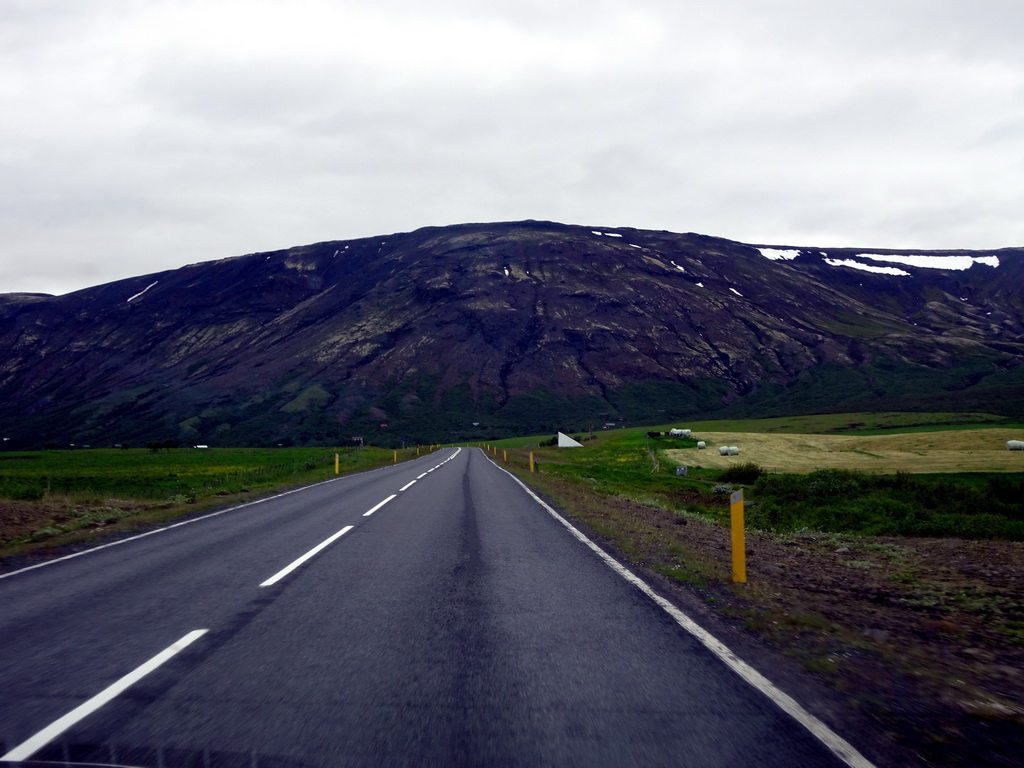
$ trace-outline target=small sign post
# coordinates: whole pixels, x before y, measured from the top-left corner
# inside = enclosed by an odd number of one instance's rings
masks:
[[[731,505],[731,534],[733,577],[733,581],[737,583],[746,583],[744,527],[744,511],[743,490],[741,489],[732,494],[730,499]]]

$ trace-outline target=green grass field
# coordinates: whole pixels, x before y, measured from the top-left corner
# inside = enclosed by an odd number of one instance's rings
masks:
[[[178,448],[153,451],[146,449],[98,449],[0,453],[0,556],[22,554],[42,546],[56,546],[107,532],[166,522],[198,511],[238,503],[284,489],[333,478],[337,454],[340,474],[368,469],[416,457],[416,449],[395,450],[367,447],[362,449],[346,448],[206,449]]]
[[[651,427],[650,431],[665,431],[674,425],[694,429],[694,439],[648,438],[646,428],[600,431],[580,449],[536,447],[547,436],[516,441],[498,441],[495,445],[512,450],[520,463],[525,452],[532,450],[542,472],[580,483],[599,493],[624,497],[684,514],[692,514],[724,523],[728,520],[727,494],[735,487],[746,486],[748,527],[781,533],[804,530],[871,535],[911,535],[1024,540],[1024,473],[986,470],[913,475],[881,469],[867,473],[830,468],[806,473],[767,473],[760,467],[698,467],[689,466],[686,477],[676,476],[676,465],[687,465],[690,452],[697,464],[696,441],[704,430],[731,433],[858,435],[1006,427],[1006,420],[984,414],[963,414],[964,423],[954,423],[955,414],[883,414],[848,414],[756,420],[701,422]],[[993,454],[1002,460],[1006,451]]]
[[[1024,474],[885,475],[827,470],[805,474],[735,473],[735,469],[690,467],[686,477],[676,475],[676,467],[695,446],[701,432],[835,434],[860,435],[1010,426],[1004,419],[987,414],[911,413],[859,413],[751,420],[693,422],[595,431],[594,435],[574,434],[585,446],[574,450],[540,446],[552,435],[529,436],[486,443],[521,469],[532,451],[541,473],[558,476],[600,494],[625,497],[685,515],[696,515],[724,523],[728,516],[728,491],[732,485],[748,487],[748,522],[752,527],[781,532],[809,529],[833,532],[1024,539]],[[397,459],[392,449],[333,448],[99,449],[0,453],[0,555],[27,545],[59,543],[92,532],[155,522],[332,477],[336,453],[343,473],[385,465]],[[695,439],[648,438],[647,431],[666,431],[675,426],[694,429]],[[416,448],[397,451],[398,461],[416,456]]]
[[[348,447],[336,450],[321,448],[249,449],[214,448],[210,449],[179,448],[154,452],[143,449],[118,450],[114,449],[62,450],[0,454],[0,498],[19,499],[40,499],[49,494],[108,496],[112,495],[143,499],[170,499],[182,495],[199,497],[223,491],[233,493],[271,485],[296,478],[333,472],[336,452],[343,472],[378,465],[394,459],[391,450],[369,448],[361,450]],[[411,453],[407,450],[399,452],[405,457]]]
[[[894,431],[935,431],[969,429],[989,427],[1014,427],[1004,417],[982,413],[916,413],[883,412],[879,413],[850,413],[771,418],[767,419],[741,419],[725,421],[699,421],[683,425],[696,431],[715,432],[752,432],[810,434],[841,433],[865,435],[870,434],[888,434]]]
[[[594,440],[614,439],[629,435],[646,435],[646,431],[667,431],[672,428],[689,428],[697,432],[746,432],[812,434],[832,434],[836,433],[858,435],[891,434],[895,432],[923,432],[988,428],[1020,428],[1024,431],[1024,426],[1010,422],[1005,417],[984,413],[918,413],[883,412],[879,413],[848,413],[754,419],[714,420],[677,422],[647,426],[594,430]],[[551,438],[551,433],[490,441],[486,444],[508,449],[531,448]],[[578,439],[587,437],[588,433],[567,432]]]

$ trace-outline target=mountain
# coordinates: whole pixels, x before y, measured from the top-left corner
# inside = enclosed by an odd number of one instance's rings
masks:
[[[1011,415],[1024,414],[1024,248],[989,251],[905,251],[750,245],[704,235],[528,222],[452,226],[240,256],[105,284],[57,297],[33,294],[0,294],[0,432],[10,447],[69,442],[99,444],[170,439],[211,444],[346,443],[357,435],[381,444],[424,442],[639,422],[657,423],[713,415],[769,415],[859,409],[981,410]]]

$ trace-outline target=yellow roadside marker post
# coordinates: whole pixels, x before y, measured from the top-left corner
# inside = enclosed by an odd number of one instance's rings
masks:
[[[535,471],[534,466],[534,453],[531,451],[529,454],[529,460],[530,472],[532,473]]]
[[[336,475],[340,474],[340,457],[337,452],[335,455],[335,473]]]
[[[397,450],[394,450],[393,453],[393,463],[397,463]]]
[[[744,511],[743,490],[741,489],[732,494],[730,499],[731,521],[731,534],[733,577],[733,581],[737,583],[746,583],[744,525]]]
[[[508,461],[507,454],[507,450],[503,450],[503,460],[506,464]]]

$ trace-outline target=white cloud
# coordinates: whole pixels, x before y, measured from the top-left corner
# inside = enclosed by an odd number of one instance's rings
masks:
[[[544,218],[603,227],[628,226],[703,232],[748,242],[879,248],[996,248],[1024,242],[1021,140],[1024,134],[1024,54],[1014,32],[1024,24],[1024,4],[1007,0],[916,2],[784,0],[763,7],[733,0],[713,4],[646,0],[550,3],[443,0],[435,3],[236,0],[7,0],[0,13],[0,290],[60,290],[239,253],[468,221]]]

